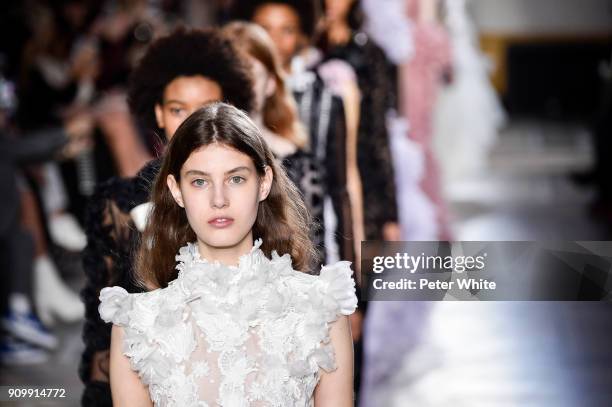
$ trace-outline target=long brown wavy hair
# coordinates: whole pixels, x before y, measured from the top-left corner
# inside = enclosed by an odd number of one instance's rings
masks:
[[[263,123],[268,128],[294,143],[299,149],[307,146],[307,134],[299,120],[295,101],[285,84],[285,78],[275,46],[272,40],[264,29],[253,23],[234,21],[222,27],[222,33],[233,42],[236,49],[258,60],[266,69],[275,82],[275,92],[266,98],[262,111]]]
[[[269,257],[274,249],[280,254],[290,253],[294,269],[308,272],[316,258],[316,253],[309,236],[310,216],[297,188],[288,178],[283,168],[276,164],[274,157],[258,129],[245,113],[228,104],[217,102],[208,105],[195,112],[182,123],[169,143],[159,172],[154,182],[151,195],[152,207],[136,259],[136,274],[140,283],[149,288],[166,286],[178,276],[175,267],[175,256],[181,247],[196,240],[196,236],[188,222],[185,210],[175,202],[167,185],[167,175],[172,175],[180,183],[180,172],[185,162],[193,152],[205,146],[216,143],[233,148],[249,156],[253,162],[259,177],[264,177],[266,165],[273,170],[273,180],[268,197],[259,203],[258,213],[252,230],[254,239],[262,238],[261,250]]]

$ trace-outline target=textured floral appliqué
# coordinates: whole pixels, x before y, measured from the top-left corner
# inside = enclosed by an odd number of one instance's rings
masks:
[[[165,288],[138,294],[130,294],[120,287],[104,288],[101,293],[100,315],[105,320],[125,327],[123,350],[144,384],[148,385],[151,398],[156,406],[195,406],[206,407],[214,405],[246,407],[255,401],[263,406],[311,406],[313,393],[320,376],[320,369],[330,371],[335,369],[334,351],[329,336],[330,324],[340,316],[352,313],[356,306],[355,286],[349,262],[340,262],[322,268],[320,275],[311,275],[293,270],[290,256],[272,252],[269,259],[260,248],[261,240],[257,240],[250,252],[240,258],[239,266],[226,266],[201,258],[194,242],[180,249],[177,257],[178,278]]]

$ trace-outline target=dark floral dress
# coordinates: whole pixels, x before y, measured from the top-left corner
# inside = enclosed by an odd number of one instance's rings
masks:
[[[101,320],[98,310],[100,290],[105,287],[117,285],[124,288],[130,293],[146,291],[143,287],[138,286],[135,279],[132,260],[141,236],[130,216],[130,211],[135,207],[148,201],[151,186],[160,166],[160,160],[155,160],[147,164],[135,178],[112,178],[100,185],[90,200],[87,208],[85,225],[88,243],[83,255],[83,264],[87,282],[81,292],[81,297],[85,304],[86,310],[83,337],[85,347],[79,367],[79,376],[86,386],[81,400],[82,406],[112,406],[109,382],[109,357],[111,325]]]

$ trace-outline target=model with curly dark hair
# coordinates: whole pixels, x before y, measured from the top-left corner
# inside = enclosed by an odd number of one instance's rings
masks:
[[[128,92],[128,103],[133,114],[149,129],[156,129],[158,125],[154,107],[162,104],[165,89],[175,78],[201,76],[217,84],[223,92],[223,100],[246,112],[252,111],[253,92],[251,86],[244,86],[249,74],[242,60],[223,36],[210,31],[179,28],[172,35],[161,38],[153,43],[131,75]]]
[[[177,127],[193,112],[211,101],[223,100],[247,112],[251,110],[253,102],[252,87],[249,68],[226,39],[216,30],[195,30],[179,29],[167,37],[161,38],[152,44],[131,76],[129,87],[129,104],[135,117],[149,130],[162,135],[163,143],[172,137]],[[86,318],[83,330],[85,348],[78,372],[85,385],[85,390],[81,401],[83,406],[112,406],[109,382],[109,356],[111,325],[103,322],[98,312],[100,291],[103,287],[118,285],[130,292],[146,291],[134,278],[133,259],[150,206],[148,202],[151,185],[159,169],[160,160],[156,159],[146,165],[135,178],[113,178],[98,187],[90,202],[86,216],[86,229],[88,240],[83,259],[87,282],[80,294],[86,306]]]

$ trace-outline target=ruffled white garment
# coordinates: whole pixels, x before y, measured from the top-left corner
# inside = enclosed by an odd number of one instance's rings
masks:
[[[407,241],[416,240],[437,240],[439,232],[438,223],[436,219],[436,206],[422,190],[421,185],[425,170],[425,154],[421,145],[407,137],[409,126],[406,120],[389,113],[387,117],[387,125],[392,156],[395,173],[395,180],[399,219],[402,239]]]
[[[406,0],[362,0],[361,6],[366,16],[365,26],[365,30],[384,51],[387,57],[395,64],[401,64],[406,62],[414,55],[414,47],[412,31],[412,24],[406,11]]]
[[[477,31],[470,20],[466,8],[466,0],[445,0],[447,15],[446,20],[451,39],[454,75],[453,82],[439,93],[434,114],[434,147],[444,181],[451,182],[462,177],[480,173],[486,169],[488,162],[488,156],[506,119],[505,113],[489,79],[490,62],[479,48]]]
[[[242,255],[238,266],[227,266],[202,259],[194,242],[182,248],[177,256],[179,276],[165,288],[143,293],[130,294],[120,287],[108,287],[101,290],[99,311],[102,319],[124,327],[124,353],[144,384],[148,385],[150,396],[156,406],[313,406],[313,391],[320,377],[320,368],[329,372],[336,369],[334,354],[329,335],[329,324],[342,315],[350,315],[356,309],[357,301],[350,262],[342,261],[322,268],[318,276],[293,270],[290,256],[273,254],[269,260],[259,248],[262,242],[258,239],[249,254]]]

